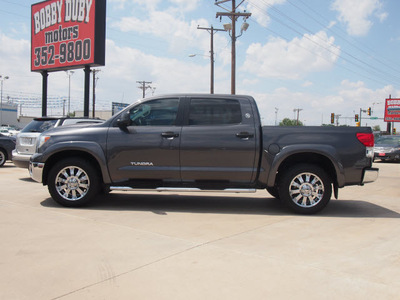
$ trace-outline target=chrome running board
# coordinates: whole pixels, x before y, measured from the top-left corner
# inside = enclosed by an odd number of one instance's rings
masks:
[[[110,190],[119,191],[147,191],[168,192],[211,192],[232,193],[255,193],[257,189],[243,189],[229,188],[221,190],[205,190],[198,188],[190,188],[160,187],[153,189],[147,189],[137,188],[118,186],[110,186]]]

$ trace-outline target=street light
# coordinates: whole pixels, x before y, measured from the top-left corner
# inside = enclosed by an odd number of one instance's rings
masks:
[[[210,90],[210,94],[214,94],[214,62],[213,55],[194,54],[190,54],[189,57],[202,56],[210,58]]]
[[[4,76],[4,78],[1,74],[0,76],[1,86],[0,107],[0,126],[2,126],[2,115],[3,109],[2,105],[3,93],[3,84],[4,80],[10,79],[9,78],[9,76]]]
[[[67,70],[69,71],[65,71],[69,79],[69,83],[68,96],[68,117],[70,114],[70,93],[71,81],[71,77],[74,73],[74,71]]]

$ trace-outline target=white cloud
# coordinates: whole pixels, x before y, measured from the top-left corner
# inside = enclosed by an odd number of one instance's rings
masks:
[[[369,106],[374,102],[382,101],[390,95],[388,94],[396,93],[396,92],[393,86],[389,85],[377,90],[373,90],[367,87],[364,82],[360,81],[356,82],[352,82],[348,80],[342,80],[339,95],[346,101],[350,101],[355,103],[360,106],[364,109]]]
[[[346,24],[347,24],[347,32],[351,35],[358,36],[362,36],[366,35],[369,31],[373,24],[371,20],[371,16],[375,15],[381,23],[387,18],[387,13],[382,11],[382,5],[381,0],[365,0],[361,1],[357,0],[335,0],[332,5],[332,9],[338,11],[339,15],[338,20]]]
[[[128,0],[130,1],[124,0],[107,0],[111,3],[113,3],[113,7],[115,7],[118,9],[126,9],[129,4],[129,6],[136,5],[140,5],[151,11],[156,10],[161,4],[169,6],[168,10],[174,10],[183,12],[187,12],[195,10],[198,7],[200,0],[171,0],[167,1],[157,0]]]
[[[116,22],[110,26],[115,27],[124,32],[134,31],[143,34],[150,34],[169,42],[169,51],[177,53],[186,51],[189,47],[194,48],[198,47],[208,54],[210,41],[210,37],[208,33],[203,30],[196,29],[198,26],[203,27],[208,27],[208,22],[204,19],[193,20],[188,22],[178,17],[174,12],[168,11],[149,11],[149,17],[143,20],[135,17],[128,17],[122,18],[120,22]],[[226,44],[227,38],[220,35],[214,35],[214,44]]]
[[[382,88],[375,89],[369,88],[363,81],[354,82],[347,80],[343,80],[334,93],[321,95],[310,89],[305,92],[300,92],[284,87],[277,88],[269,93],[254,93],[250,88],[238,90],[238,94],[248,94],[253,96],[257,102],[262,119],[264,125],[274,125],[277,116],[278,122],[285,118],[294,118],[294,114],[293,110],[299,108],[303,110],[300,113],[300,120],[309,126],[313,125],[330,124],[330,113],[341,114],[340,124],[355,126],[354,119],[354,114],[359,112],[360,108],[365,109],[369,107],[373,107],[373,116],[382,118],[384,111],[384,101],[390,95],[399,95],[400,91],[389,85]],[[381,119],[376,121],[368,121],[369,125],[380,125],[383,129],[385,125]],[[275,108],[278,108],[278,115],[275,114]]]
[[[112,41],[108,39],[107,44],[106,58],[107,66],[101,69],[102,71],[99,75],[100,79],[98,83],[99,97],[103,99],[112,99],[116,98],[119,102],[121,97],[131,102],[139,97],[141,92],[136,88],[137,84],[136,82],[141,80],[152,81],[152,86],[156,88],[156,93],[160,94],[180,92],[209,92],[209,64],[198,65],[194,62],[180,61],[175,59],[159,57],[144,53],[136,49],[127,47],[119,47]]]
[[[270,18],[268,15],[268,11],[273,5],[282,4],[286,2],[286,0],[271,0],[267,2],[262,0],[253,0],[247,2],[246,10],[252,13],[251,17],[255,19],[261,26],[266,27],[267,27],[270,22]]]
[[[328,37],[324,31],[320,31],[314,35],[305,34],[301,39],[295,37],[292,41],[288,42],[280,38],[273,38],[264,45],[258,43],[254,43],[249,46],[246,53],[246,59],[243,66],[243,69],[260,77],[270,77],[290,79],[297,79],[303,76],[307,73],[328,70],[334,65],[340,53],[339,47],[335,46],[333,37]]]

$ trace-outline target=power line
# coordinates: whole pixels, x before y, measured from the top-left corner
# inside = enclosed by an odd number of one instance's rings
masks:
[[[396,76],[376,68],[373,66],[359,59],[353,55],[344,50],[342,50],[338,47],[334,45],[329,45],[329,46],[338,50],[351,57],[351,59],[344,57],[343,55],[336,53],[329,48],[315,41],[309,37],[285,22],[284,22],[282,17],[277,17],[271,14],[269,14],[258,5],[251,1],[247,1],[259,11],[273,19],[280,24],[313,43],[314,44],[339,57],[350,64],[369,73],[375,73],[379,78],[383,75],[389,77],[388,81],[394,84],[398,83],[392,79]],[[269,4],[270,3],[263,2],[266,6],[270,8],[281,16],[310,33],[313,33],[309,29],[285,14],[278,9]],[[383,82],[378,79],[374,79],[366,75],[358,73],[357,72],[342,65],[337,65],[346,70],[363,77],[369,80],[383,84],[387,84],[389,82]],[[331,62],[324,57],[316,52],[301,46],[302,45],[297,45],[300,47],[316,55],[329,62]],[[264,28],[267,30],[281,37],[285,40],[288,41],[285,37],[278,33],[268,28]],[[371,69],[367,69],[363,66],[356,63],[352,59],[366,65]],[[326,41],[315,35],[319,39],[325,42]],[[400,76],[396,78],[400,80]],[[378,75],[379,72],[382,75]]]

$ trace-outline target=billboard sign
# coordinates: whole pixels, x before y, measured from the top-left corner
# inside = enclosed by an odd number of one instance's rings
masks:
[[[130,104],[124,103],[112,102],[112,115],[113,115],[121,111]]]
[[[386,99],[385,106],[385,112],[384,121],[387,122],[400,122],[400,99]]]
[[[31,71],[40,71],[44,70],[51,71],[65,70],[87,66],[103,66],[105,63],[105,30],[106,0],[49,0],[31,5]]]

